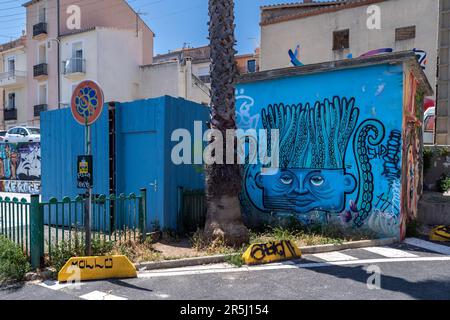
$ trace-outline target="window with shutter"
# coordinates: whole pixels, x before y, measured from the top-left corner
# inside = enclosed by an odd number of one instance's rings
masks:
[[[333,50],[338,50],[347,49],[350,47],[349,44],[349,29],[345,29],[347,30],[342,30],[333,32]]]

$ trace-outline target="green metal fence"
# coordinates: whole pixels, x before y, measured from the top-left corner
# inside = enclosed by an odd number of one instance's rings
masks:
[[[0,197],[0,234],[20,245],[28,255],[30,252],[30,229],[29,225],[30,209],[30,203],[25,199],[12,198],[6,197],[4,198]]]
[[[63,243],[70,247],[74,240],[84,244],[84,217],[87,200],[80,196],[73,199],[66,197],[60,200],[52,198],[45,202],[39,202],[39,196],[33,195],[29,203],[26,199],[20,200],[16,199],[0,198],[0,234],[4,235],[21,246],[30,258],[33,268],[43,264],[45,253],[51,260],[52,254],[52,249]],[[92,239],[97,240],[120,242],[130,240],[142,240],[146,233],[146,192],[143,188],[139,194],[102,195],[98,195],[93,198],[91,216]]]
[[[181,203],[179,213],[179,220],[178,224],[180,232],[185,232],[189,233],[197,231],[197,229],[201,229],[204,228],[206,217],[206,199],[204,190],[189,190],[180,188],[181,198]]]

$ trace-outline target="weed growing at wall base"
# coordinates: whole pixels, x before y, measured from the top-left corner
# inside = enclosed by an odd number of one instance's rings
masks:
[[[22,281],[25,275],[31,268],[27,258],[20,247],[10,240],[3,236],[0,236],[0,286],[8,283],[14,281]]]

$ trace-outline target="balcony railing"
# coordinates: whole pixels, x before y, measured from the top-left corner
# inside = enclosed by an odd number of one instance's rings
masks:
[[[43,22],[41,22],[34,25],[33,26],[33,37],[36,37],[40,35],[46,35],[47,33],[47,23]]]
[[[40,63],[42,64],[35,65],[33,69],[34,78],[35,77],[45,76],[48,75],[47,67],[47,63]]]
[[[197,77],[204,83],[211,83],[211,79],[210,75],[201,75]]]
[[[17,109],[15,108],[11,108],[9,109],[5,109],[4,112],[4,120],[7,121],[13,120],[17,120]]]
[[[68,75],[78,73],[86,73],[86,63],[85,59],[79,58],[71,58],[63,62],[63,71],[65,75]]]
[[[39,117],[41,112],[46,111],[48,107],[48,105],[46,104],[38,104],[40,105],[35,105],[34,108],[34,115],[35,117]]]
[[[16,86],[20,84],[25,84],[26,78],[26,72],[22,71],[15,70],[11,70],[11,71],[0,73],[0,87],[3,87]]]

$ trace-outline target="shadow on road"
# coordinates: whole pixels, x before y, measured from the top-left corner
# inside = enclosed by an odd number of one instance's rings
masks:
[[[117,285],[123,287],[136,290],[149,292],[153,292],[153,290],[149,289],[134,285],[118,279],[110,279],[112,280],[107,280],[109,283]]]
[[[450,277],[438,279],[432,279],[416,282],[412,282],[402,278],[383,274],[381,271],[381,289],[405,294],[415,299],[426,300],[450,300]],[[331,267],[317,268],[313,268],[309,270],[319,273],[326,274],[343,279],[349,279],[367,284],[369,277],[374,273],[368,273],[363,266],[350,267],[336,266]]]

